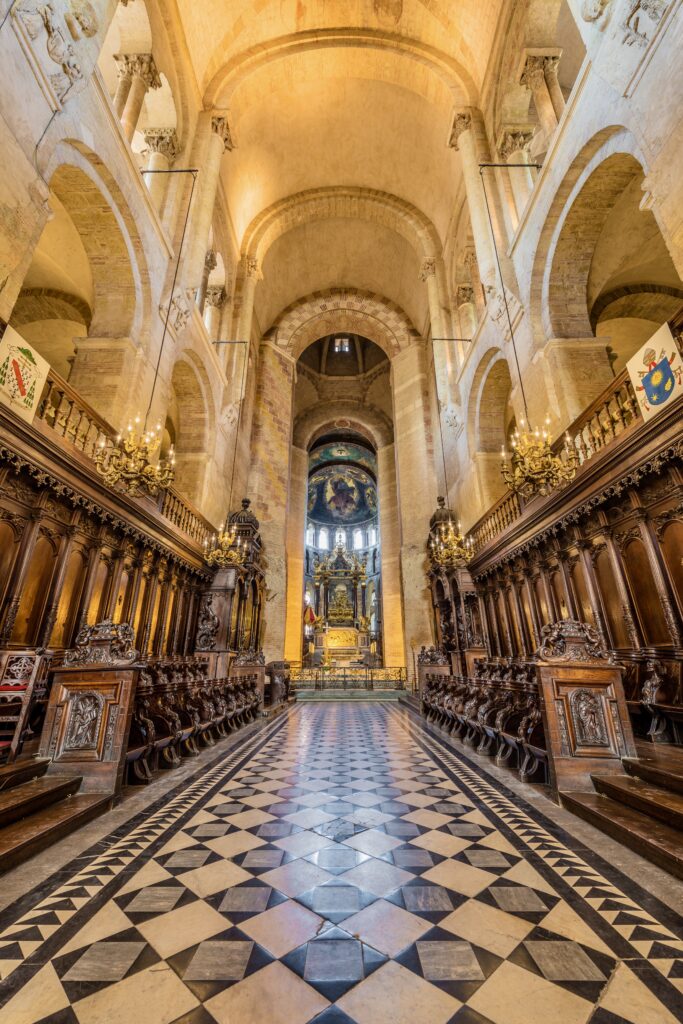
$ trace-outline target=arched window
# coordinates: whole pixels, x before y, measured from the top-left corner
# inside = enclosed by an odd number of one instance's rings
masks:
[[[371,527],[369,531],[368,542],[369,546],[374,546],[377,542],[377,531],[375,527]]]
[[[346,531],[342,529],[338,529],[335,534],[335,545],[341,545],[345,547],[347,539],[346,535]]]
[[[318,539],[318,546],[320,549],[327,550],[329,547],[329,535],[327,527],[322,527],[319,532]]]
[[[359,529],[354,530],[353,537],[353,546],[354,550],[362,549],[363,545],[363,534],[362,530],[358,528]]]
[[[315,531],[313,525],[308,525],[306,532],[306,544],[309,546],[314,546],[315,542]]]

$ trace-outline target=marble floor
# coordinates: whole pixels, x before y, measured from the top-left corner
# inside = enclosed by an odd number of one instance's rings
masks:
[[[672,899],[661,901],[605,861],[550,817],[427,729],[405,707],[340,703],[299,706],[250,735],[155,800],[145,809],[46,878],[0,913],[0,1024],[368,1024],[544,1024],[553,1018],[562,1024],[672,1024],[683,1019],[683,945],[680,919],[671,908],[681,886],[671,880]]]

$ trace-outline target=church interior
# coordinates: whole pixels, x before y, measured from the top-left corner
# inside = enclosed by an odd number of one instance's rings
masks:
[[[672,1024],[683,1019],[683,127],[683,0],[0,0],[0,1024],[546,1024]]]

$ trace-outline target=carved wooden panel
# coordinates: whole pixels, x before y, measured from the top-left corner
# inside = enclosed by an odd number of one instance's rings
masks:
[[[120,790],[137,670],[116,668],[95,670],[85,667],[74,669],[64,668],[56,671],[40,747],[40,756],[52,759],[50,771],[54,773],[83,774],[82,791],[116,793]]]

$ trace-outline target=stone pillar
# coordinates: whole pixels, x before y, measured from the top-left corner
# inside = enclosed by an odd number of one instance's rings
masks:
[[[217,257],[214,250],[209,249],[205,255],[204,264],[200,285],[197,294],[196,301],[201,315],[203,315],[210,273],[217,267]]]
[[[199,143],[204,142],[203,152],[193,154],[198,160],[192,165],[200,168],[188,228],[188,238],[190,242],[186,264],[186,287],[195,291],[200,285],[206,253],[209,246],[209,237],[219,180],[222,156],[226,150],[230,151],[234,148],[226,114],[205,112],[199,115],[197,133],[200,137]]]
[[[564,95],[560,85],[557,71],[561,54],[549,54],[544,59],[544,74],[550,97],[558,122],[562,116],[566,105]]]
[[[210,341],[214,342],[219,340],[222,312],[226,294],[223,286],[210,286],[206,288],[204,320]]]
[[[254,299],[256,286],[262,275],[257,259],[253,257],[244,257],[242,261],[243,278],[241,302],[237,330],[237,336],[239,340],[250,342],[253,319]]]
[[[490,154],[480,110],[470,107],[455,113],[452,127],[449,145],[460,152],[462,169],[480,277],[484,286],[494,286],[496,282],[495,254],[479,166],[480,163],[490,161]]]
[[[287,601],[287,519],[290,470],[294,361],[267,342],[262,342],[257,373],[256,393],[250,451],[251,456],[248,492],[259,520],[267,564],[267,585],[271,596],[266,607],[263,639],[263,649],[267,661],[283,660],[284,654]]]
[[[559,118],[554,105],[546,79],[545,68],[547,59],[553,59],[551,55],[543,51],[533,50],[525,50],[519,82],[530,89],[540,123],[547,137],[551,137],[557,127]],[[560,59],[556,52],[555,58]]]
[[[477,329],[477,323],[476,308],[474,302],[474,290],[471,285],[458,285],[455,294],[454,299],[459,321],[459,334],[462,339],[472,339]],[[456,348],[460,355],[460,361],[464,359],[467,350],[465,341],[456,342]]]
[[[480,276],[476,253],[473,247],[468,247],[465,252],[463,259],[464,266],[468,272],[470,278],[476,321],[480,322],[484,314],[486,303],[482,282]]]
[[[128,65],[131,78],[130,85],[121,116],[121,123],[124,134],[130,143],[137,127],[142,107],[147,91],[151,88],[155,89],[161,87],[161,81],[155,64],[151,54],[131,54],[124,57]]]
[[[148,150],[148,157],[145,172],[163,172],[168,171],[178,155],[180,149],[175,128],[149,128],[144,130],[144,137]],[[160,212],[167,189],[168,182],[166,173],[144,173],[144,178],[154,206]]]
[[[306,450],[292,445],[291,450],[289,489],[286,532],[287,574],[285,639],[285,659],[291,662],[300,662],[302,656],[305,535],[308,469],[308,454]],[[316,597],[315,602],[316,614],[319,614],[320,598]]]
[[[451,401],[451,390],[454,373],[451,356],[452,342],[445,339],[453,338],[453,330],[446,302],[445,270],[442,258],[428,257],[423,260],[420,279],[427,284],[431,329],[433,348],[437,387],[437,396],[441,409],[446,409]]]
[[[533,127],[526,126],[516,127],[504,127],[499,141],[498,148],[501,159],[511,165],[529,164],[529,148],[534,132]],[[518,221],[521,217],[533,188],[534,181],[531,167],[512,166],[508,173]]]
[[[377,455],[378,482],[379,531],[381,546],[381,589],[383,644],[383,658],[385,666],[397,668],[406,664],[405,634],[401,586],[400,556],[401,550],[401,529],[399,517],[395,446],[391,444],[379,448]]]
[[[130,91],[132,79],[132,73],[128,56],[117,53],[114,57],[117,65],[117,75],[118,79],[117,86],[113,100],[113,105],[116,114],[120,121]]]
[[[429,386],[425,354],[421,345],[415,344],[399,353],[392,361],[392,380],[395,436],[396,440],[401,533],[401,554],[400,558],[405,626],[405,661],[410,679],[414,676],[414,652],[433,643],[433,621],[431,599],[426,573],[426,539],[429,533],[429,518],[436,503],[434,458],[429,411]]]

